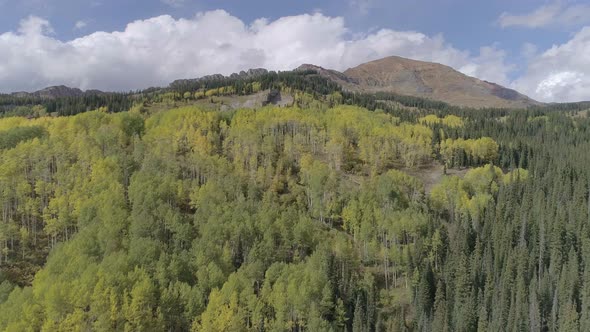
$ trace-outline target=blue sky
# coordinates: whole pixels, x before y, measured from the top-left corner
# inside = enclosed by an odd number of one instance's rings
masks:
[[[528,42],[544,48],[563,41],[575,30],[571,27],[563,28],[551,28],[540,31],[519,28],[515,29],[502,29],[495,23],[503,12],[522,13],[530,12],[547,2],[536,0],[498,0],[494,1],[470,0],[418,0],[410,1],[390,0],[356,1],[334,0],[314,1],[310,0],[286,1],[250,0],[223,0],[219,1],[203,0],[111,0],[0,0],[0,32],[14,30],[20,21],[30,15],[39,16],[50,21],[58,39],[67,40],[98,30],[107,31],[123,30],[130,21],[168,14],[176,18],[191,18],[198,12],[219,9],[223,9],[247,23],[262,17],[273,20],[281,17],[320,11],[329,16],[340,16],[345,18],[348,27],[354,32],[365,32],[378,28],[389,28],[397,30],[414,30],[430,35],[442,33],[449,42],[458,48],[476,52],[481,46],[498,43],[510,51],[512,56],[519,56],[522,45]],[[77,22],[83,22],[87,25],[82,28],[75,28]]]
[[[513,87],[538,99],[549,101],[572,101],[590,98],[590,53],[583,53],[590,48],[590,3],[570,0],[545,1],[523,0],[514,1],[422,0],[407,1],[389,0],[326,0],[322,1],[202,0],[0,0],[0,91],[31,90],[52,84],[65,84],[87,88],[118,90],[142,88],[153,85],[164,85],[174,78],[198,76],[218,72],[226,74],[251,66],[263,66],[280,70],[289,69],[301,60],[341,70],[382,56],[397,55],[447,64],[467,74]],[[120,71],[129,74],[121,78]]]

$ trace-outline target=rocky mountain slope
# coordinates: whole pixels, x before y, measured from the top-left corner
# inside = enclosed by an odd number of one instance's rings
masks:
[[[350,84],[346,87],[366,92],[391,92],[399,94],[426,98],[443,101],[453,105],[482,108],[489,107],[520,108],[542,104],[522,94],[494,83],[480,80],[461,73],[448,66],[435,63],[419,61],[393,56],[363,64],[347,70],[343,74],[354,84]]]
[[[495,107],[500,108],[525,108],[531,106],[538,106],[542,104],[514,90],[489,82],[465,75],[447,66],[435,63],[425,62],[392,56],[386,58],[366,63],[342,72],[332,70],[309,64],[302,65],[295,71],[314,71],[349,91],[369,93],[382,92],[387,92],[442,101],[452,105],[479,108]],[[252,69],[227,76],[217,74],[194,79],[183,79],[172,82],[169,87],[176,90],[192,86],[200,82],[216,82],[220,84],[237,79],[256,79],[270,73],[265,69]],[[31,93],[23,92],[13,93],[12,96],[21,97],[34,97],[48,99],[53,99],[63,97],[76,97],[105,93],[95,90],[83,91],[79,89],[62,86],[55,86]]]
[[[58,86],[54,86],[48,87],[38,91],[32,92],[17,92],[10,94],[12,96],[25,98],[29,97],[36,98],[51,99],[67,97],[80,97],[86,95],[97,95],[104,94],[104,92],[97,90],[91,90],[83,91],[77,88],[73,88],[62,85]]]

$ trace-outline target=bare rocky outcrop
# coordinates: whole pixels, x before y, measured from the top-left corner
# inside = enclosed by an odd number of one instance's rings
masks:
[[[491,107],[524,108],[542,104],[511,89],[506,88],[497,84],[481,80],[466,75],[450,67],[441,64],[414,60],[393,56],[363,64],[347,70],[343,74],[357,82],[357,89],[364,92],[391,92],[396,94],[413,96],[442,101],[452,105],[479,108]]]

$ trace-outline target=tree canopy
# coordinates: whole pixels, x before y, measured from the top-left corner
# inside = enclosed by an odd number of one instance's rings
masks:
[[[497,331],[501,330],[584,331],[590,327],[590,175],[587,166],[590,161],[590,120],[561,110],[463,110],[423,100],[419,110],[390,105],[395,96],[362,96],[324,85],[311,73],[289,74],[271,73],[257,80],[179,85],[149,101],[137,99],[119,111],[88,103],[97,110],[57,117],[40,112],[34,116],[0,118],[0,331]],[[194,105],[158,108],[145,104],[202,97],[198,93],[220,94],[271,88],[296,88],[296,101],[292,107],[267,106],[259,109],[213,110]]]

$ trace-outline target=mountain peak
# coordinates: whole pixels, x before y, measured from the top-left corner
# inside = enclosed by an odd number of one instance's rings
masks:
[[[320,75],[326,77],[335,82],[345,87],[351,84],[355,84],[358,82],[342,73],[335,70],[327,69],[323,68],[323,67],[311,64],[303,64],[294,70],[296,71],[314,71]]]
[[[366,93],[384,92],[430,99],[444,102],[450,105],[479,108],[522,108],[544,105],[518,92],[495,83],[482,80],[468,76],[448,66],[436,63],[409,59],[397,56],[390,56],[384,58],[368,62],[342,72],[311,64],[303,64],[293,71],[312,71],[338,84],[345,90]],[[85,92],[77,88],[72,88],[62,85],[49,87],[32,93],[24,92],[11,93],[15,97],[31,97],[47,99],[105,94],[97,90],[89,90]],[[194,79],[180,79],[170,83],[169,88],[176,88],[204,81],[221,81],[236,79],[256,79],[270,72],[266,69],[256,68],[225,76],[220,74],[210,75]]]
[[[12,96],[21,98],[32,97],[46,99],[53,99],[67,97],[79,97],[85,95],[94,95],[103,94],[104,92],[97,90],[89,90],[85,92],[80,89],[68,87],[64,85],[60,85],[56,86],[52,86],[33,92],[16,92],[11,94]]]
[[[293,70],[296,71],[306,71],[311,70],[316,71],[325,70],[323,67],[311,64],[303,64],[301,65],[295,69]]]
[[[542,104],[516,91],[491,82],[484,81],[463,74],[448,66],[436,63],[415,60],[394,56],[369,62],[347,70],[342,74],[359,83],[353,89],[365,92],[390,92],[403,95],[407,95],[443,101],[452,105],[481,108],[490,107],[523,108]]]
[[[34,92],[33,94],[39,97],[44,98],[55,98],[75,96],[80,96],[84,94],[84,92],[77,88],[72,88],[62,85],[57,86],[53,86]]]

